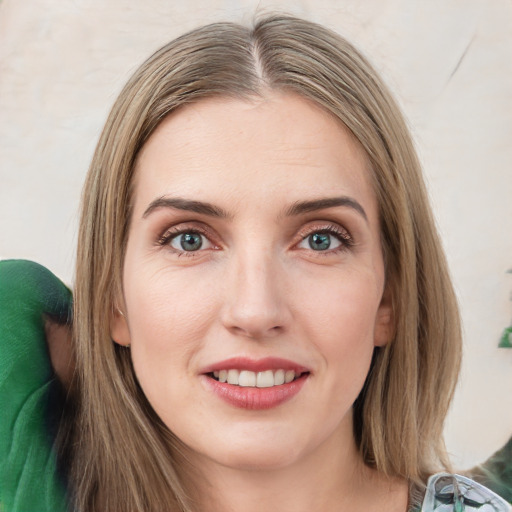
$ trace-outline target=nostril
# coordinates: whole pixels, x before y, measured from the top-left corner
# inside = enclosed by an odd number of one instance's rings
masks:
[[[235,335],[254,339],[263,338],[276,335],[282,332],[285,327],[291,320],[291,315],[285,301],[278,301],[274,294],[257,293],[258,286],[253,285],[252,287],[247,284],[246,290],[242,293],[230,295],[225,302],[221,311],[221,322],[225,328]]]
[[[282,332],[283,326],[278,325],[268,328],[263,327],[265,326],[253,326],[249,325],[243,326],[238,326],[236,325],[229,328],[234,334],[245,337],[255,339],[260,339],[275,336]]]

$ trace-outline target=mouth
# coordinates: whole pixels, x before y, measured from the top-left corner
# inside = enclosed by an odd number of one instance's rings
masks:
[[[298,372],[288,369],[267,370],[258,372],[247,370],[231,369],[215,370],[206,375],[220,383],[226,383],[235,386],[253,388],[270,388],[290,383],[310,372]]]
[[[270,409],[290,400],[299,393],[310,375],[310,370],[291,361],[277,358],[268,358],[257,360],[253,360],[245,358],[233,358],[215,364],[203,369],[201,373],[207,388],[226,403],[237,408],[255,410]]]

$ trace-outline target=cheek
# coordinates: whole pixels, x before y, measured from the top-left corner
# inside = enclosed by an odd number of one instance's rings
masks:
[[[212,293],[208,291],[209,287],[198,287],[187,286],[187,280],[177,279],[177,273],[160,271],[153,274],[139,272],[136,277],[125,283],[125,298],[131,341],[131,351],[134,368],[141,387],[157,412],[161,414],[162,402],[171,397],[178,391],[182,397],[186,391],[180,388],[180,381],[192,371],[191,361],[201,348],[215,314],[215,306]]]
[[[192,275],[184,276],[179,272],[165,269],[158,270],[153,273],[138,271],[135,278],[125,281],[125,297],[132,338],[132,343],[146,345],[161,349],[172,348],[176,339],[180,339],[185,343],[208,325],[214,310],[214,301],[215,295],[213,287],[202,278]],[[182,343],[179,348],[184,349]]]
[[[379,287],[373,274],[361,273],[345,273],[339,279],[324,280],[322,288],[314,288],[309,284],[308,289],[313,290],[307,293],[297,291],[296,296],[302,297],[301,312],[296,318],[300,318],[308,340],[314,344],[322,360],[322,367],[328,370],[325,374],[329,380],[329,385],[335,394],[337,389],[344,389],[348,392],[345,396],[355,399],[363,384],[369,368],[374,348],[374,332],[376,316],[380,301]]]
[[[370,340],[373,345],[374,326],[381,297],[379,290],[380,286],[372,272],[341,272],[327,279],[312,279],[299,285],[300,289],[294,292],[295,297],[300,297],[300,304],[297,308],[298,317],[303,316],[307,318],[309,326],[321,333],[320,339],[330,340],[337,347],[345,343],[354,343],[358,344]]]

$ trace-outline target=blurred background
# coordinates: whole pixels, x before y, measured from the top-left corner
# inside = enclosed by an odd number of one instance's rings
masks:
[[[508,0],[260,0],[211,0],[207,1],[133,0],[0,0],[0,258],[27,258],[39,261],[72,286],[80,191],[98,136],[115,97],[136,67],[155,50],[183,32],[209,22],[229,20],[250,24],[255,14],[282,10],[322,23],[347,37],[369,57],[398,97],[413,132],[461,306],[465,337],[465,354],[462,376],[446,427],[446,441],[456,467],[467,468],[483,460],[501,447],[512,433],[512,349],[498,348],[499,337],[512,320],[512,275],[505,272],[512,267],[512,2]]]

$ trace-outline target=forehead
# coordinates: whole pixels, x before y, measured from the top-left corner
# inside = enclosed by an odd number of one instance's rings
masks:
[[[219,195],[229,199],[232,207],[245,204],[246,200],[256,197],[266,202],[286,196],[289,201],[336,195],[351,195],[370,203],[368,207],[376,210],[375,197],[371,184],[369,166],[365,153],[356,139],[342,123],[313,102],[297,95],[273,92],[249,101],[226,98],[210,98],[182,108],[164,119],[143,147],[137,159],[135,178],[135,207],[141,208],[156,195],[178,195],[216,202]]]

